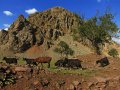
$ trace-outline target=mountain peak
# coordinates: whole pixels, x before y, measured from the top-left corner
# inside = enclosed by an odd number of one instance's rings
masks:
[[[20,14],[22,15],[19,15],[16,21],[25,21],[25,19],[24,15]]]
[[[63,11],[67,9],[60,7],[54,7],[52,8],[51,9],[51,10],[56,11]]]

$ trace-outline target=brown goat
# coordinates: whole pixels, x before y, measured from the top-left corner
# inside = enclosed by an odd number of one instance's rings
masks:
[[[33,60],[39,63],[41,63],[42,67],[43,67],[42,63],[48,63],[48,68],[50,68],[50,63],[52,59],[51,57],[39,57]]]

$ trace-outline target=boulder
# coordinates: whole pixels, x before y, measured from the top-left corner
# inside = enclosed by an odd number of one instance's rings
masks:
[[[71,83],[67,90],[76,90],[74,85],[72,84]]]
[[[15,67],[14,70],[16,72],[30,72],[32,69],[28,67]]]
[[[97,81],[96,83],[96,87],[99,88],[103,89],[107,86],[109,85],[109,80],[107,78],[99,77],[95,77]]]
[[[99,77],[95,77],[95,78],[97,81],[97,83],[107,83],[108,82],[107,78]]]
[[[33,81],[33,85],[38,85],[39,83],[39,81],[37,80],[35,81]]]
[[[73,81],[73,85],[77,87],[80,83],[79,81]]]
[[[18,78],[19,79],[23,78],[23,76],[21,75],[19,75]]]

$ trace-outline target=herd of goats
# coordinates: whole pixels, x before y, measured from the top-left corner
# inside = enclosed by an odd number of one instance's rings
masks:
[[[56,61],[55,66],[60,67],[68,68],[77,69],[82,68],[81,62],[83,62],[81,60],[77,59],[71,59],[66,58]],[[39,58],[31,59],[27,58],[23,58],[24,61],[26,61],[26,64],[31,65],[38,65],[40,62],[43,68],[43,63],[48,63],[48,68],[50,68],[50,64],[52,59],[52,57],[37,57]],[[8,64],[17,64],[18,63],[18,59],[20,58],[12,57],[3,57],[3,60]],[[96,61],[96,64],[101,64],[99,65],[103,67],[108,65],[109,63],[109,61],[107,57],[105,57],[101,59]]]

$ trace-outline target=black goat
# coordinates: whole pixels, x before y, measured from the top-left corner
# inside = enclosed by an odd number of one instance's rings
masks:
[[[55,64],[55,66],[60,67],[64,67],[65,65],[64,60],[58,60]]]
[[[95,62],[97,63],[95,64],[99,64],[100,62],[100,66],[103,67],[104,67],[110,64],[108,59],[109,58],[105,57],[101,59]]]
[[[70,68],[75,68],[73,69],[77,68],[76,69],[82,68],[81,63],[82,62],[78,59],[65,59],[65,67]]]
[[[60,67],[70,68],[77,69],[82,68],[81,63],[82,62],[78,59],[69,59],[65,58],[64,60],[58,60],[55,64],[55,66]]]
[[[17,60],[19,59],[12,57],[4,57],[3,60],[5,60],[6,63],[11,64],[17,64]]]
[[[37,67],[37,63],[33,60],[35,59],[23,58],[23,60],[25,60],[28,65],[36,65]]]

